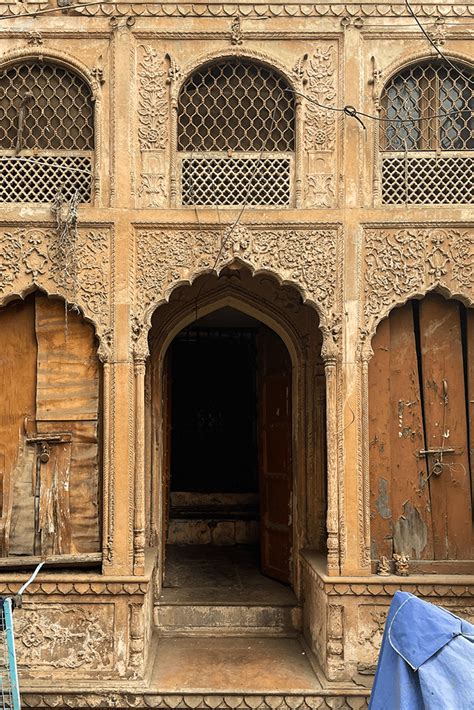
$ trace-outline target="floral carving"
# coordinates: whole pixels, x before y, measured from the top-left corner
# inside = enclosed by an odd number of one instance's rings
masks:
[[[474,232],[464,228],[421,228],[414,227],[399,229],[371,229],[366,232],[365,243],[365,266],[366,270],[364,307],[366,321],[365,332],[370,332],[374,324],[393,307],[418,294],[423,293],[437,286],[444,287],[452,293],[461,293],[474,297]]]
[[[317,48],[313,55],[308,56],[304,66],[303,79],[306,94],[312,101],[305,101],[305,119],[304,146],[307,151],[329,151],[335,148],[336,127],[335,112],[322,106],[334,106],[337,98],[336,81],[335,49],[332,44],[328,47]]]
[[[15,292],[19,294],[35,284],[50,293],[56,293],[80,306],[84,311],[97,325],[100,332],[106,331],[109,315],[108,279],[109,275],[109,235],[107,231],[79,230],[75,259],[77,263],[77,284],[72,285],[65,275],[62,254],[55,229],[31,228],[19,228],[0,234],[0,298]]]
[[[40,608],[30,609],[26,607],[19,613],[15,626],[18,639],[17,650],[20,664],[27,664],[36,668],[47,667],[77,669],[83,667],[98,669],[111,667],[113,661],[112,608],[104,614],[99,606],[82,607],[51,604]]]
[[[136,320],[139,325],[150,319],[152,308],[166,297],[175,284],[191,279],[201,270],[215,269],[219,271],[236,258],[248,264],[254,269],[276,273],[281,280],[292,282],[302,290],[306,298],[314,302],[323,314],[329,315],[335,308],[337,272],[336,255],[337,229],[295,230],[269,230],[251,229],[239,224],[236,228],[167,231],[150,229],[142,229],[136,234],[137,293],[140,300],[137,304]],[[139,337],[141,330],[138,326],[135,337]]]
[[[167,79],[163,60],[152,46],[142,46],[142,59],[139,63],[138,71],[139,85],[139,100],[138,111],[139,129],[138,133],[141,151],[164,149],[166,142],[166,126],[168,114],[168,106],[166,84]]]
[[[141,176],[141,181],[139,191],[140,196],[145,194],[147,197],[147,206],[157,208],[163,206],[166,196],[166,189],[165,176],[161,174],[147,173],[143,173]]]
[[[334,196],[334,179],[333,175],[323,173],[307,176],[306,203],[308,207],[316,206],[328,207],[332,205]]]

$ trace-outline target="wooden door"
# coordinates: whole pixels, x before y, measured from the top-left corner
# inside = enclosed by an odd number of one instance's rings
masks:
[[[2,340],[2,353],[0,357],[0,380],[2,395],[0,406],[0,432],[3,494],[2,499],[2,556],[56,555],[99,552],[99,528],[98,396],[99,392],[99,366],[93,329],[77,313],[69,313],[66,323],[64,302],[50,299],[41,294],[34,294],[22,302],[13,303],[0,310],[0,336]]]
[[[291,505],[292,483],[292,446],[291,363],[287,349],[281,339],[269,329],[264,328],[258,333],[257,344],[258,365],[259,437],[260,512],[261,567],[264,574],[284,582],[290,582],[292,543],[292,516]]]
[[[372,540],[374,559],[399,553],[421,560],[469,560],[472,556],[472,453],[472,395],[474,384],[472,357],[474,338],[474,315],[455,300],[448,301],[433,293],[421,300],[396,309],[379,326],[373,341],[374,356],[369,367],[369,422]]]

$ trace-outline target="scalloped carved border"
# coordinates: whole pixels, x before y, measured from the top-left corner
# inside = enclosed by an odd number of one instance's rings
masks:
[[[305,301],[316,309],[320,318],[320,326],[324,336],[323,357],[340,357],[339,345],[341,330],[341,320],[339,295],[342,264],[337,227],[322,227],[304,230],[279,228],[267,229],[255,229],[240,225],[235,228],[169,229],[146,227],[137,227],[135,235],[136,252],[135,257],[136,270],[135,285],[136,296],[133,337],[135,354],[146,358],[148,351],[147,336],[154,310],[162,303],[166,302],[175,288],[186,283],[190,284],[203,273],[219,273],[232,262],[238,262],[250,268],[255,273],[270,273],[280,283],[294,286]]]
[[[74,285],[64,282],[69,281],[62,268],[57,232],[53,224],[42,224],[16,222],[0,224],[0,306],[17,297],[23,298],[37,287],[51,296],[59,296],[80,308],[86,319],[93,324],[100,342],[98,353],[102,361],[107,360],[110,355],[111,332],[110,327],[111,307],[110,280],[112,231],[110,225],[81,225],[78,230],[77,263],[77,279]]]
[[[326,692],[303,695],[284,695],[274,694],[268,695],[210,694],[169,694],[124,692],[88,692],[80,691],[76,693],[38,692],[22,691],[22,702],[25,707],[44,707],[99,708],[103,707],[126,708],[155,708],[159,710],[174,710],[178,708],[188,710],[216,710],[220,709],[231,710],[238,708],[249,710],[309,710],[330,710],[343,707],[361,710],[368,707],[369,690],[361,689],[352,691],[334,690],[330,695]]]
[[[87,6],[77,10],[78,14],[92,15],[117,16],[199,17],[232,17],[236,16],[251,17],[273,16],[278,17],[410,17],[404,3],[356,3],[336,4],[320,3],[295,5],[258,3],[250,4],[227,3],[217,4],[196,4],[185,2],[175,4],[138,2],[128,3],[115,2],[94,6]],[[474,15],[473,7],[468,4],[455,4],[448,6],[444,3],[432,4],[424,3],[417,5],[417,14],[421,17],[462,17]]]
[[[145,595],[149,589],[149,582],[114,582],[92,581],[93,582],[56,580],[54,581],[48,581],[34,582],[28,589],[24,596],[24,600],[28,602],[30,594],[34,597],[39,595],[58,595],[67,597],[72,596],[107,596],[126,595],[130,596],[141,595]],[[19,581],[6,582],[2,581],[0,584],[0,595],[16,595],[21,584]]]

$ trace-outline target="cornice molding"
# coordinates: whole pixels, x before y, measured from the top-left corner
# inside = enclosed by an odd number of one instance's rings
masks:
[[[174,3],[169,2],[159,3],[139,1],[140,2],[106,2],[97,5],[92,3],[74,11],[77,15],[90,16],[119,17],[123,16],[148,17],[250,17],[333,17],[338,18],[349,17],[410,17],[404,2],[379,2],[351,3],[345,2],[327,3],[323,2],[311,3],[265,3],[259,2],[237,3],[224,3],[220,2],[194,3],[190,2]],[[436,2],[416,4],[417,16],[422,18],[447,17],[466,17],[474,16],[474,4],[449,4]],[[46,4],[1,3],[0,8],[0,16],[9,15],[19,16],[33,15],[34,11],[47,8]]]

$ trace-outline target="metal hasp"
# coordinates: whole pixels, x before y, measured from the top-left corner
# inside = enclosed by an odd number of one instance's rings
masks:
[[[41,552],[41,532],[39,527],[40,515],[41,476],[41,465],[49,462],[51,454],[51,445],[70,444],[72,440],[72,434],[67,432],[60,433],[38,433],[27,437],[26,444],[37,446],[37,457],[34,493],[35,501],[35,539],[34,548],[36,553]]]
[[[455,448],[446,448],[440,447],[431,449],[421,450],[418,452],[418,456],[432,456],[436,457],[432,466],[431,470],[427,476],[424,480],[425,485],[432,476],[438,476],[442,474],[443,468],[443,455],[448,454],[456,454]]]

